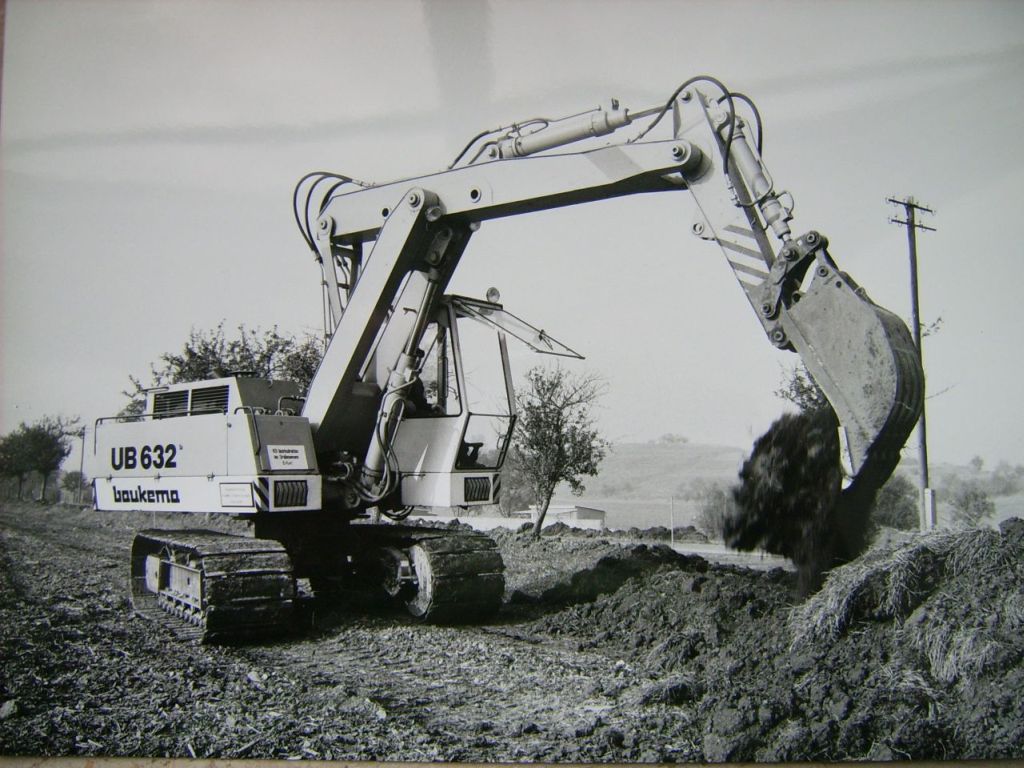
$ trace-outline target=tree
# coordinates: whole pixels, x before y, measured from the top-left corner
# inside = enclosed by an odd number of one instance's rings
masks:
[[[683,435],[676,433],[666,433],[651,442],[657,445],[670,445],[668,446],[684,445],[689,442],[689,438]]]
[[[71,451],[73,438],[79,433],[78,419],[67,420],[61,417],[45,417],[27,428],[27,442],[28,460],[33,469],[42,475],[42,485],[38,501],[45,502],[48,481],[50,476],[58,471]]]
[[[511,517],[513,513],[529,506],[532,502],[531,493],[527,479],[515,456],[511,449],[506,456],[501,475],[502,481],[501,492],[498,504],[498,512],[503,517]]]
[[[919,327],[922,338],[926,338],[937,334],[941,330],[944,320],[940,315],[936,320],[929,324],[922,322],[920,323]],[[912,322],[908,320],[907,324],[908,328],[912,326]]]
[[[535,538],[539,536],[554,491],[561,482],[567,483],[574,495],[580,495],[585,489],[581,478],[596,475],[598,467],[609,446],[594,427],[590,411],[603,391],[603,381],[591,374],[574,375],[561,368],[547,369],[537,366],[526,373],[525,386],[516,396],[518,415],[513,435],[510,453],[538,510],[533,532]]]
[[[976,455],[970,460],[969,464],[972,470],[976,473],[980,473],[984,466],[984,461],[982,457],[978,455]]]
[[[25,437],[24,432],[26,428],[23,423],[19,429],[0,438],[0,476],[17,480],[17,499],[22,500],[24,481],[32,470],[28,460],[28,455],[25,449]]]
[[[784,374],[782,386],[773,393],[778,397],[795,405],[802,413],[809,413],[830,406],[829,402],[802,362],[798,362]]]
[[[993,472],[989,480],[989,493],[993,496],[1004,496],[1016,494],[1020,490],[1022,477],[1024,479],[1024,466],[1018,464],[1012,468],[1007,461],[1001,461]]]
[[[696,527],[710,538],[723,540],[726,520],[736,514],[736,504],[732,491],[723,483],[701,478],[691,481],[685,493],[685,498],[694,501],[697,507]]]
[[[63,474],[60,481],[60,485],[63,490],[74,495],[76,501],[80,501],[82,492],[88,487],[88,479],[81,471],[75,470]]]
[[[948,481],[944,495],[952,510],[952,517],[954,524],[960,527],[977,527],[983,521],[995,513],[995,504],[989,498],[987,493],[977,480],[960,480],[955,478]]]
[[[218,378],[242,372],[262,377],[293,380],[306,392],[323,355],[323,343],[316,337],[308,333],[301,339],[280,333],[276,327],[268,331],[252,330],[240,324],[237,337],[227,339],[222,321],[215,329],[208,331],[192,330],[180,353],[165,353],[160,356],[158,364],[151,365],[151,384],[147,387],[137,377],[129,376],[132,388],[124,393],[130,400],[121,415],[139,415],[144,411],[146,389],[170,384]]]
[[[78,433],[78,420],[47,416],[30,425],[22,423],[16,431],[4,437],[0,446],[0,463],[4,476],[18,478],[18,499],[22,498],[24,480],[32,472],[39,472],[42,478],[42,484],[39,501],[45,501],[49,476],[58,470],[71,451],[72,440]]]

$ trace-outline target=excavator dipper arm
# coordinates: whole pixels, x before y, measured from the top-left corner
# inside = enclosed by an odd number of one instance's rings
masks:
[[[848,274],[842,272],[827,251],[828,239],[814,230],[793,239],[789,224],[793,205],[791,195],[775,193],[771,177],[755,148],[747,141],[745,122],[723,109],[721,103],[694,88],[680,92],[677,107],[689,106],[696,118],[683,125],[677,109],[677,134],[700,146],[715,145],[718,151],[706,151],[715,168],[688,183],[700,211],[691,228],[696,236],[717,242],[773,346],[796,352],[834,409],[839,422],[839,438],[844,484],[877,490],[895,468],[902,447],[919,418],[923,402],[924,378],[916,348],[905,324],[899,317],[875,304]],[[779,248],[773,247],[769,234],[774,234]]]

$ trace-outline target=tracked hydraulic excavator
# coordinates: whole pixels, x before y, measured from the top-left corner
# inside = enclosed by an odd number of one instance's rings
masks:
[[[286,382],[237,377],[172,385],[149,391],[145,415],[98,419],[89,456],[99,510],[172,510],[233,515],[253,521],[252,538],[201,531],[142,530],[132,546],[130,579],[134,607],[197,639],[236,638],[284,631],[293,619],[297,578],[307,578],[317,591],[339,584],[368,584],[428,621],[480,621],[499,609],[504,588],[502,559],[485,535],[412,526],[403,520],[414,507],[469,507],[497,502],[503,462],[515,419],[506,345],[510,336],[542,353],[575,356],[573,351],[507,311],[495,293],[479,300],[444,293],[475,231],[488,220],[640,193],[690,194],[697,203],[691,235],[719,246],[771,344],[799,355],[837,414],[845,483],[878,487],[891,473],[922,408],[923,376],[911,336],[899,317],[876,305],[832,257],[826,235],[816,231],[792,232],[792,196],[778,192],[760,154],[762,126],[752,101],[708,76],[688,79],[662,104],[632,112],[615,101],[562,119],[530,119],[475,136],[446,170],[374,186],[334,173],[309,173],[296,186],[293,211],[303,238],[321,268],[325,297],[326,352],[307,393]]]

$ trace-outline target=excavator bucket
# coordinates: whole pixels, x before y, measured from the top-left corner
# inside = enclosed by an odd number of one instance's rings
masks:
[[[873,303],[849,276],[839,271],[825,250],[827,242],[815,233],[791,242],[774,263],[760,299],[770,337],[780,346],[796,351],[832,406],[821,411],[783,415],[757,442],[740,472],[740,483],[733,492],[737,510],[725,521],[724,536],[728,545],[741,550],[762,549],[789,557],[797,565],[799,590],[806,595],[819,587],[827,571],[858,556],[867,545],[870,515],[875,495],[897,466],[902,447],[919,418],[923,404],[924,380],[917,348],[901,318]]]
[[[921,415],[924,391],[924,378],[917,349],[904,322],[896,315],[874,304],[850,278],[824,261],[819,261],[807,291],[799,295],[781,314],[781,327],[838,416],[840,453],[846,485],[880,486],[889,476],[899,461],[900,451]]]

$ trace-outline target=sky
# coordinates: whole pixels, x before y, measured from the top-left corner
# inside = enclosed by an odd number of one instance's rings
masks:
[[[80,417],[86,425],[123,408],[129,375],[144,376],[161,353],[179,349],[191,330],[240,325],[298,333],[321,328],[320,273],[292,220],[291,189],[309,171],[328,170],[379,183],[441,170],[477,132],[528,117],[572,115],[615,97],[632,110],[660,104],[691,75],[710,74],[755,100],[765,122],[764,159],[778,187],[796,199],[794,231],[818,230],[829,236],[832,256],[883,306],[910,319],[907,231],[888,221],[897,212],[885,198],[912,195],[936,212],[918,239],[922,317],[943,324],[924,344],[930,461],[1024,463],[1021,353],[1019,208],[1024,187],[1024,3],[961,0],[704,2],[673,0],[439,0],[323,1],[7,0],[0,127],[0,433],[50,413]],[[496,285],[507,308],[586,355],[582,367],[608,380],[597,421],[611,441],[639,442],[674,432],[697,442],[748,447],[786,407],[773,393],[796,358],[770,346],[718,248],[690,236],[693,201],[683,194],[637,196],[485,223],[474,237],[449,290],[478,297]],[[535,362],[516,353],[519,375]]]

